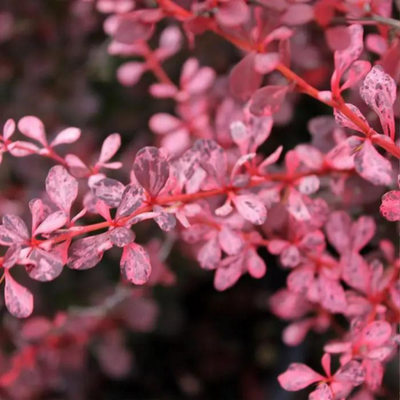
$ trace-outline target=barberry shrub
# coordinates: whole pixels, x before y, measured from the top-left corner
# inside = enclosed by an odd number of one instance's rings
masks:
[[[2,277],[5,307],[13,317],[27,320],[12,328],[17,349],[1,366],[0,385],[11,398],[27,398],[48,385],[44,371],[28,372],[41,360],[51,369],[54,380],[67,363],[78,368],[82,360],[64,360],[66,348],[59,344],[68,340],[79,354],[98,336],[94,353],[107,374],[122,377],[132,364],[132,355],[126,351],[121,326],[144,332],[151,330],[160,311],[149,288],[180,283],[166,260],[173,246],[181,249],[187,261],[212,274],[215,291],[227,291],[245,275],[269,281],[265,254],[276,257],[269,269],[282,268],[287,277],[286,287],[276,287],[266,303],[274,315],[288,323],[280,334],[286,346],[299,346],[311,332],[322,335],[326,343],[314,349],[323,363],[318,372],[300,361],[283,367],[277,380],[285,391],[298,391],[311,386],[309,400],[370,400],[390,396],[382,384],[387,366],[396,356],[399,347],[400,297],[398,238],[392,225],[400,220],[400,148],[396,119],[400,114],[397,91],[400,80],[400,26],[391,0],[334,1],[226,0],[185,1],[71,0],[68,10],[86,21],[90,32],[92,18],[103,18],[109,60],[118,60],[116,78],[121,86],[134,87],[145,84],[156,110],[146,123],[154,136],[131,157],[119,158],[122,141],[118,132],[108,135],[93,158],[81,150],[79,143],[85,139],[85,128],[68,127],[49,135],[38,115],[5,120],[0,142],[0,162],[13,165],[11,158],[27,158],[26,167],[45,157],[52,164],[35,197],[14,212],[6,195],[2,199],[0,234]],[[98,266],[106,252],[110,252],[121,275],[114,291],[86,308],[70,308],[50,319],[35,314],[35,293],[41,291],[22,275],[43,283],[63,278],[64,268],[82,271]],[[197,45],[208,31],[217,38],[222,52],[229,44],[236,52],[236,60],[225,71],[205,65],[196,58]],[[291,123],[304,96],[313,98],[308,104],[317,110],[307,123],[309,139]],[[0,41],[9,41],[21,34],[12,13],[0,13]],[[142,224],[158,226],[157,236],[140,234]],[[172,65],[179,61],[179,77],[170,75],[164,65]]]

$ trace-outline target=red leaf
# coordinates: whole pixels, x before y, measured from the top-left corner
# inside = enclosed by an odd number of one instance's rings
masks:
[[[16,282],[6,270],[5,287],[5,302],[6,306],[9,311],[14,317],[21,318],[25,318],[32,314],[34,305],[34,301],[33,296],[30,291]]]
[[[254,66],[255,53],[249,53],[233,68],[230,74],[229,79],[231,91],[234,96],[239,98],[244,101],[247,101],[260,86],[262,81],[262,74],[255,71]]]
[[[297,391],[303,389],[308,386],[323,379],[323,377],[304,364],[296,363],[292,363],[289,367],[287,371],[277,377],[280,384],[285,390],[290,391]]]
[[[281,106],[284,101],[289,88],[288,86],[269,85],[257,90],[251,97],[250,108],[251,113],[257,116],[269,116],[273,114],[279,110]]]
[[[138,152],[133,165],[133,169],[136,178],[139,183],[152,197],[156,197],[161,190],[165,185],[169,177],[169,164],[164,154],[158,149],[154,147],[145,147]]]
[[[149,257],[145,249],[141,246],[135,243],[131,243],[124,247],[120,263],[121,272],[124,277],[131,282],[138,285],[142,285],[146,283],[150,277],[151,271],[151,266]]]

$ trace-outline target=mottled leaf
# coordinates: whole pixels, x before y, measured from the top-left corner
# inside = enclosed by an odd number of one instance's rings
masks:
[[[151,271],[151,266],[149,257],[145,249],[141,246],[135,243],[131,243],[124,247],[120,263],[121,272],[124,277],[131,282],[138,285],[142,285],[146,283],[150,277]]]

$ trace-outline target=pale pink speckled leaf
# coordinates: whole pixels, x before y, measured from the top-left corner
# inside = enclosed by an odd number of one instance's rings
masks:
[[[115,133],[110,135],[104,140],[99,158],[99,163],[102,164],[107,163],[116,153],[120,147],[121,145],[121,138],[119,134]]]
[[[320,274],[319,279],[319,294],[322,306],[329,311],[333,313],[339,313],[344,311],[347,305],[345,293],[343,288],[340,283],[336,280],[327,277],[323,274]]]
[[[352,223],[350,216],[346,212],[342,211],[338,211],[331,213],[327,222],[326,227],[327,237],[329,241],[335,248],[340,254],[342,254],[349,250],[351,245],[350,238]]]
[[[42,223],[51,213],[51,209],[46,205],[39,199],[32,199],[29,203],[29,207],[31,212],[32,218],[32,231],[35,232],[40,223]]]
[[[294,245],[290,245],[284,249],[280,255],[280,260],[283,266],[290,268],[292,268],[298,265],[300,261],[300,253],[298,247]]]
[[[363,84],[360,89],[360,94],[365,103],[373,109],[378,115],[385,134],[394,139],[395,131],[393,105],[396,99],[396,83],[390,75],[384,72],[383,68],[378,65],[373,67],[366,77]]]
[[[309,396],[309,400],[333,400],[334,396],[328,384],[324,383],[318,385],[315,391],[311,392]]]
[[[307,266],[300,266],[293,270],[289,275],[287,279],[287,286],[292,292],[303,295],[307,293],[307,292],[314,280],[314,273],[313,269]]]
[[[228,257],[222,261],[215,274],[214,279],[214,285],[215,289],[219,291],[223,291],[229,288],[235,284],[239,279],[243,272],[243,264],[244,260],[242,255],[234,256]]]
[[[81,239],[79,239],[72,243],[69,249],[69,256],[67,265],[72,269],[77,269],[82,270],[92,268],[100,262],[103,256],[104,251],[112,247],[112,244],[109,240],[109,233],[105,233]]]
[[[394,190],[386,193],[382,197],[382,203],[380,207],[380,212],[387,220],[392,221],[400,221],[400,190]]]
[[[365,377],[365,373],[360,363],[356,361],[351,360],[340,368],[335,375],[335,381],[340,382],[346,382],[350,383],[354,386],[358,386],[364,382]]]
[[[265,221],[267,217],[267,211],[264,205],[261,201],[256,195],[252,194],[245,194],[243,195],[238,195],[233,197],[232,200],[236,208],[241,215],[247,220],[251,222],[256,225],[262,225]]]
[[[229,81],[232,94],[242,100],[248,100],[253,94],[260,86],[262,81],[262,74],[255,71],[254,66],[255,53],[250,53],[244,57],[232,70],[229,77]]]
[[[170,231],[175,228],[176,224],[176,220],[174,215],[165,211],[164,210],[163,208],[158,206],[154,206],[153,209],[158,215],[154,217],[154,220],[162,230],[167,232]]]
[[[305,221],[310,220],[311,216],[309,211],[302,198],[301,194],[296,190],[292,188],[289,193],[287,198],[287,202],[286,207],[289,212],[296,220],[301,221]]]
[[[150,277],[151,271],[151,266],[149,256],[146,250],[141,246],[135,243],[131,243],[124,247],[120,263],[121,272],[124,277],[131,282],[138,285],[142,285],[146,283]]]
[[[271,154],[258,166],[258,170],[260,174],[266,174],[268,166],[275,164],[278,160],[283,150],[283,146],[280,146]]]
[[[319,178],[315,175],[310,175],[300,179],[297,183],[298,183],[298,188],[300,192],[301,193],[307,195],[313,194],[314,193],[318,190],[320,186],[320,182]]]
[[[39,248],[34,248],[29,257],[29,261],[33,263],[33,265],[27,265],[27,270],[31,278],[43,282],[52,281],[60,275],[62,271],[64,263],[61,258],[58,254],[54,252],[50,252],[43,250]]]
[[[155,133],[160,134],[166,134],[171,133],[183,128],[183,124],[180,119],[170,114],[166,113],[157,113],[150,118],[149,122],[149,126],[151,130]]]
[[[16,282],[6,270],[5,285],[5,303],[8,310],[14,317],[21,318],[25,318],[32,314],[34,305],[34,301],[33,296],[30,291]]]
[[[370,278],[370,270],[367,264],[362,257],[362,256],[355,252],[349,252],[341,258],[342,272],[342,277],[345,282],[352,287],[361,291],[362,292],[367,292]]]
[[[18,128],[22,134],[41,143],[44,147],[47,145],[45,130],[43,123],[37,117],[31,116],[27,116],[20,119],[18,123]]]
[[[19,243],[23,243],[29,240],[30,236],[27,228],[23,220],[19,217],[15,215],[7,214],[3,216],[2,220],[4,228],[10,233],[7,235],[8,239],[6,241],[5,237],[6,232],[4,232],[4,241],[8,243],[13,243],[11,242]]]
[[[77,128],[73,127],[70,127],[65,129],[58,133],[54,140],[51,142],[50,146],[53,147],[63,144],[68,144],[73,143],[79,139],[81,134],[81,130]]]
[[[114,245],[118,247],[123,247],[134,241],[135,237],[135,236],[134,232],[130,229],[123,227],[118,227],[113,229],[110,233],[110,240],[113,244]]]
[[[366,139],[361,149],[355,154],[354,161],[355,168],[361,177],[375,185],[390,185],[393,180],[393,175],[392,166],[389,160],[382,156],[375,148],[369,139]]]
[[[67,223],[68,219],[68,217],[64,211],[60,210],[53,213],[46,217],[46,218],[37,228],[34,233],[35,235],[42,234],[48,234],[54,232],[59,229]]]
[[[266,273],[267,269],[267,267],[264,261],[258,254],[256,250],[252,247],[251,247],[247,250],[245,258],[245,265],[247,266],[247,270],[249,274],[253,277],[258,279],[263,277]]]
[[[343,127],[355,130],[360,132],[364,131],[359,127],[351,120],[344,114],[340,111],[336,109],[334,109],[334,115],[336,123],[340,126]],[[364,116],[357,107],[351,104],[347,103],[346,104],[346,105],[352,112],[354,114],[368,126],[368,122]]]
[[[8,269],[15,265],[18,260],[20,254],[21,248],[18,244],[12,244],[7,250],[3,258],[3,260],[2,264],[3,268]]]
[[[219,3],[218,11],[215,16],[216,20],[222,25],[228,27],[234,27],[242,24],[246,22],[250,15],[250,11],[248,5],[244,1],[240,0],[231,0],[227,2],[223,2]]]
[[[237,254],[241,252],[244,246],[244,242],[243,237],[240,233],[235,231],[224,225],[223,225],[218,235],[219,243],[222,249],[225,253],[229,255],[233,255]]]
[[[123,193],[125,189],[124,185],[118,181],[110,178],[105,178],[98,181],[91,186],[92,191],[95,197],[101,200],[110,207],[117,207],[121,202]]]
[[[392,333],[392,329],[390,324],[385,321],[374,321],[369,324],[363,329],[362,334],[362,343],[372,347],[378,347],[383,345],[389,340]]]
[[[218,240],[216,236],[214,236],[206,241],[206,242],[200,249],[197,255],[197,259],[199,262],[201,267],[205,269],[215,269],[220,261],[221,259],[221,249]]]
[[[46,181],[46,190],[49,196],[54,203],[62,210],[68,215],[70,211],[72,204],[76,198],[78,193],[78,183],[76,179],[70,175],[64,167],[60,166],[53,166],[50,170],[47,176]]]
[[[133,166],[133,171],[138,182],[152,197],[156,197],[161,190],[165,185],[169,177],[170,172],[169,168],[169,164],[164,154],[158,149],[154,147],[145,147],[137,153]]]
[[[352,136],[347,139],[341,142],[328,153],[325,158],[325,162],[337,169],[341,170],[354,168],[354,150],[362,144],[362,140],[356,136]]]
[[[312,326],[312,319],[306,319],[304,320],[292,323],[283,330],[282,337],[283,342],[288,346],[297,346],[302,343],[305,337]]]
[[[355,85],[362,79],[367,75],[371,68],[371,66],[370,62],[362,60],[358,60],[360,61],[355,61],[351,66],[348,72],[347,78],[343,84],[340,89],[341,91],[350,88]]]
[[[122,199],[120,204],[117,209],[116,214],[116,218],[124,217],[130,215],[135,211],[142,205],[143,199],[143,189],[138,185],[134,184],[130,184],[126,186],[126,187],[122,195]]]
[[[376,360],[366,360],[363,362],[363,366],[365,373],[365,386],[374,393],[381,387],[384,373],[384,368],[381,362]]]
[[[304,364],[298,363],[292,363],[289,367],[286,372],[278,376],[278,380],[280,384],[285,390],[290,391],[297,391],[303,389],[308,386],[323,379],[323,377]]]
[[[308,4],[290,4],[287,9],[285,13],[281,16],[280,23],[285,25],[289,25],[294,26],[307,24],[309,22],[313,20],[314,16],[314,10],[312,6]]]

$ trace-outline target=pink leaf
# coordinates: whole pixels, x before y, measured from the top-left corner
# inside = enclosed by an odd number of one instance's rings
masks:
[[[335,168],[342,170],[354,168],[354,150],[362,143],[361,139],[357,138],[356,136],[352,136],[347,139],[335,147],[326,155],[325,160],[327,163]]]
[[[346,382],[350,383],[354,386],[358,386],[364,382],[365,376],[364,370],[359,362],[352,360],[343,366],[336,372],[335,377],[335,381],[342,382]]]
[[[289,86],[270,85],[257,90],[251,97],[250,110],[251,113],[257,116],[269,116],[273,114],[279,110],[284,101],[289,88]]]
[[[252,247],[251,247],[247,250],[246,255],[245,262],[248,271],[251,276],[258,279],[263,277],[266,273],[267,268],[262,258],[258,255],[256,250]]]
[[[123,247],[134,241],[135,237],[135,236],[134,232],[130,229],[123,227],[118,227],[113,229],[110,233],[110,240],[115,246],[119,247]]]
[[[20,255],[21,249],[20,245],[14,244],[9,247],[4,255],[2,263],[2,267],[5,269],[9,269],[15,265],[18,261]]]
[[[287,248],[290,244],[288,241],[279,239],[271,239],[268,243],[267,247],[269,252],[272,254],[276,255],[281,254],[283,250]]]
[[[276,150],[265,159],[258,167],[258,169],[259,173],[264,174],[268,173],[267,172],[267,167],[276,163],[280,157],[281,154],[283,150],[283,146],[279,146]]]
[[[59,229],[67,223],[68,218],[64,211],[60,210],[49,215],[38,227],[35,231],[35,235],[42,234],[48,234],[54,232]]]
[[[345,115],[340,111],[336,109],[334,109],[334,115],[336,123],[340,126],[355,130],[361,132],[363,132],[363,130]],[[369,126],[368,122],[364,116],[357,107],[351,104],[347,103],[345,105],[351,110],[353,114],[357,115],[357,117],[363,121],[367,126]]]
[[[380,207],[380,212],[387,220],[392,221],[400,221],[400,191],[394,190],[395,191],[390,191],[386,193],[382,197],[382,203]]]
[[[5,141],[9,140],[14,133],[15,131],[16,125],[14,120],[12,119],[8,119],[5,124],[3,128],[3,137]]]
[[[381,155],[375,148],[369,139],[366,139],[360,151],[357,152],[354,158],[354,163],[356,171],[365,179],[375,185],[390,185],[393,180],[393,176],[392,167],[390,161]]]
[[[93,194],[99,199],[103,201],[110,207],[117,207],[121,202],[123,193],[125,189],[124,185],[118,181],[110,178],[106,178],[98,181],[91,187]]]
[[[23,220],[19,217],[14,215],[9,215],[7,214],[3,216],[2,220],[4,228],[9,232],[8,239],[4,240],[7,243],[11,243],[10,240],[12,240],[12,242],[21,243],[21,244],[28,241],[30,237],[28,230]],[[4,231],[4,235],[6,234]]]
[[[32,216],[32,232],[35,232],[37,228],[51,213],[51,209],[42,202],[42,200],[38,199],[33,199],[29,202],[29,206]]]
[[[58,254],[45,251],[39,248],[35,248],[32,252],[29,257],[29,262],[33,262],[33,266],[28,265],[27,268],[30,278],[43,282],[51,281],[58,277],[61,274],[64,264]]]
[[[11,154],[15,157],[25,157],[33,154],[37,154],[39,152],[39,148],[35,145],[32,143],[24,141],[15,141],[8,145],[8,149]]]
[[[342,211],[338,211],[331,213],[327,222],[326,227],[327,237],[329,241],[335,248],[340,254],[342,254],[349,250],[351,245],[350,238],[352,223],[350,216],[346,212]]]
[[[244,23],[249,19],[250,13],[249,7],[247,5],[243,0],[230,0],[226,2],[220,2],[220,5],[215,16],[217,20],[221,25],[229,27],[234,27],[240,25]]]
[[[256,225],[261,225],[265,222],[267,215],[267,211],[264,205],[261,201],[256,195],[252,194],[246,194],[244,195],[238,195],[233,197],[232,200],[239,213],[246,219]]]
[[[43,123],[37,117],[31,116],[26,116],[19,120],[18,124],[18,128],[21,132],[23,134],[28,137],[37,141],[43,145],[43,146],[47,146],[47,143],[45,131]]]
[[[183,124],[181,120],[174,116],[166,113],[160,113],[153,115],[150,119],[149,123],[150,129],[154,132],[158,134],[167,134],[183,128]]]
[[[25,318],[31,315],[33,311],[34,301],[33,296],[30,291],[16,282],[6,270],[5,287],[5,302],[6,306],[9,311],[14,317],[21,318]]]
[[[216,271],[214,279],[214,285],[215,289],[219,291],[223,291],[234,285],[239,279],[243,272],[243,256],[239,255],[240,256],[232,256],[225,259],[223,261]]]
[[[375,234],[376,229],[376,225],[372,217],[361,216],[352,226],[351,231],[353,250],[355,251],[359,251],[368,244]]]
[[[119,218],[131,215],[142,205],[143,201],[143,189],[138,185],[130,184],[126,186],[122,196],[121,202],[117,209],[116,214],[116,218]]]
[[[290,245],[283,250],[280,256],[280,260],[283,266],[287,267],[292,268],[298,265],[300,261],[300,254],[298,248],[294,245]]]
[[[248,100],[253,94],[260,86],[262,81],[262,75],[254,70],[254,65],[255,53],[249,53],[234,67],[230,74],[229,81],[232,94],[242,100]]]
[[[353,86],[367,75],[371,68],[371,64],[367,61],[361,60],[357,61],[355,61],[351,66],[348,72],[347,78],[346,80],[340,88],[341,92],[342,91]]]
[[[155,222],[157,223],[162,230],[167,232],[170,231],[175,228],[176,224],[176,220],[173,214],[164,211],[162,207],[156,206],[153,207],[154,211],[159,214],[158,215],[154,217]]]
[[[154,24],[145,23],[138,20],[137,16],[133,13],[128,13],[118,16],[117,25],[115,30],[112,34],[116,41],[125,44],[131,44],[137,41],[144,40],[148,40],[151,36],[154,30]]]
[[[321,384],[316,387],[316,390],[311,393],[310,392],[309,400],[334,400],[334,396],[328,384],[324,383]]]
[[[378,65],[373,67],[366,77],[362,86],[360,89],[360,94],[365,103],[373,109],[378,115],[385,134],[394,139],[395,131],[393,105],[396,99],[396,84],[392,77],[388,74],[386,74],[381,66]]]
[[[358,253],[354,252],[350,252],[341,258],[342,272],[342,277],[345,282],[352,287],[359,290],[363,292],[367,291],[370,278],[370,270],[368,266],[362,257]]]
[[[223,226],[218,235],[219,242],[221,247],[223,251],[229,255],[233,255],[237,254],[241,252],[244,246],[244,242],[243,237],[240,233],[236,232],[229,228],[225,226]]]
[[[135,243],[131,243],[124,247],[120,263],[121,272],[124,277],[131,282],[138,285],[142,285],[146,283],[150,277],[151,271],[150,259],[145,249],[141,246]]]
[[[274,70],[278,64],[280,60],[279,59],[279,54],[277,53],[259,53],[261,54],[256,54],[254,61],[254,70],[261,74],[267,74]]]
[[[374,360],[364,360],[363,365],[365,372],[365,384],[368,389],[374,392],[378,390],[381,386],[384,373],[384,368],[381,362]]]
[[[294,4],[290,5],[288,9],[281,18],[281,23],[285,25],[293,25],[291,26],[301,25],[305,24],[313,20],[314,16],[314,11],[312,6],[307,4]]]
[[[283,332],[283,342],[288,346],[296,346],[300,344],[304,339],[310,329],[312,325],[312,321],[310,319],[306,319],[301,321],[292,323],[285,328]]]
[[[314,280],[314,272],[312,268],[299,266],[299,267],[293,270],[290,274],[287,279],[287,285],[290,290],[295,293],[305,295],[309,289]]]
[[[280,384],[285,390],[290,391],[297,391],[303,389],[308,386],[323,379],[323,377],[304,364],[296,363],[292,363],[289,367],[287,371],[277,377]]]
[[[384,345],[390,338],[392,333],[392,329],[389,323],[385,321],[374,321],[369,324],[363,329],[362,334],[362,343],[372,347],[378,347]]]
[[[346,309],[347,304],[344,290],[340,283],[336,280],[327,277],[323,274],[320,274],[319,279],[319,292],[322,306],[329,311],[333,313],[337,313],[342,312]]]
[[[64,167],[60,166],[53,166],[50,170],[47,176],[46,181],[46,190],[49,196],[54,203],[62,210],[68,215],[70,211],[72,204],[76,198],[78,193],[78,184],[77,180],[68,173]]]
[[[185,88],[190,94],[194,95],[202,93],[211,87],[211,86],[215,80],[216,74],[214,70],[208,67],[203,67],[186,83]]]
[[[311,217],[310,213],[307,208],[302,198],[300,193],[296,190],[292,188],[289,192],[287,199],[287,203],[286,207],[289,212],[296,220],[301,221],[308,221]]]
[[[114,134],[109,135],[105,140],[102,146],[101,151],[99,158],[99,164],[103,164],[109,161],[116,153],[120,147],[121,145],[121,139],[119,134],[118,133],[114,133]]]
[[[77,128],[73,127],[72,127],[65,129],[59,133],[57,135],[55,139],[51,142],[50,146],[53,147],[57,146],[61,144],[68,144],[73,143],[79,139],[81,134],[81,130]]]
[[[122,85],[127,86],[133,86],[140,81],[143,74],[147,69],[145,64],[141,62],[133,61],[131,62],[127,62],[123,64],[118,68],[117,72],[117,76],[118,80]]]
[[[215,269],[221,258],[221,249],[217,238],[216,236],[206,241],[206,242],[200,249],[197,255],[197,259],[199,262],[202,268],[207,269]]]
[[[77,177],[81,178],[89,176],[91,172],[84,162],[78,157],[72,154],[68,154],[65,156],[65,160],[68,166],[71,173],[72,174]]]
[[[310,175],[300,179],[298,182],[298,187],[299,191],[303,194],[308,195],[315,193],[319,189],[320,183],[319,178],[315,175]]]
[[[72,243],[69,249],[69,253],[68,266],[72,269],[76,269],[83,270],[87,269],[92,268],[98,264],[101,260],[103,256],[104,251],[113,246],[109,241],[109,235],[110,234],[106,233],[101,234],[76,240],[76,241]]]
[[[169,164],[164,154],[158,149],[154,147],[145,147],[138,152],[133,165],[133,169],[136,178],[139,183],[152,197],[156,197],[161,190],[165,185],[169,177]]]

